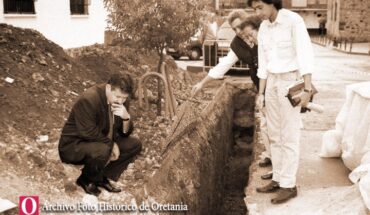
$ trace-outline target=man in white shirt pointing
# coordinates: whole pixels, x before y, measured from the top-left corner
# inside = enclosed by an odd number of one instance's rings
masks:
[[[277,192],[276,198],[271,199],[272,204],[277,204],[285,202],[297,195],[296,180],[296,174],[298,169],[299,157],[300,128],[301,126],[300,111],[301,107],[305,107],[310,100],[312,88],[311,83],[311,75],[313,68],[313,51],[311,42],[303,19],[297,14],[293,12],[282,8],[282,0],[248,0],[248,5],[254,8],[257,14],[264,20],[261,25],[258,35],[258,61],[259,66],[257,75],[260,79],[260,86],[258,95],[256,101],[257,108],[262,108],[265,103],[266,106],[268,135],[271,146],[271,154],[273,169],[273,178],[270,184],[263,187],[257,188],[257,192],[266,193]],[[294,108],[286,97],[287,93],[287,87],[303,77],[305,88],[304,92],[301,96],[301,103]]]

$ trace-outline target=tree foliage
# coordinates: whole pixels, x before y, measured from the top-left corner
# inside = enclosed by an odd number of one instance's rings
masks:
[[[144,48],[148,50],[156,50],[160,57],[164,48],[169,47],[176,47],[181,43],[190,38],[196,31],[199,25],[199,18],[200,20],[202,6],[199,0],[132,0],[128,1],[124,0],[104,0],[109,13],[109,23],[112,29],[117,32],[124,38],[130,39],[137,43],[138,47]]]
[[[201,15],[201,11],[203,6],[200,0],[104,0],[105,5],[109,12],[108,17],[108,21],[112,31],[116,31],[119,35],[125,39],[129,39],[134,42],[136,47],[143,48],[147,50],[153,50],[157,52],[159,56],[158,69],[159,73],[164,58],[163,51],[166,47],[178,47],[183,42],[189,39],[196,31],[199,26],[199,22]],[[161,97],[162,97],[160,80],[157,81],[158,87],[157,114],[160,115],[161,111]]]

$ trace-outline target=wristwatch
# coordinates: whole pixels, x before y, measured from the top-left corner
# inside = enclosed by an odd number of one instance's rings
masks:
[[[312,93],[312,89],[304,89],[304,92],[311,93]]]

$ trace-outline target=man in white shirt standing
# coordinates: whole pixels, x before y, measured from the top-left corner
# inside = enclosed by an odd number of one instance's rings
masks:
[[[297,195],[296,180],[296,174],[298,169],[299,157],[300,128],[301,126],[300,111],[301,107],[305,107],[310,100],[312,88],[311,83],[311,75],[313,68],[314,58],[312,45],[303,19],[297,14],[293,12],[282,8],[282,0],[248,0],[248,5],[254,8],[258,15],[264,20],[261,25],[258,35],[258,61],[259,66],[257,75],[260,79],[260,86],[258,95],[256,101],[257,108],[262,108],[265,102],[266,107],[268,135],[271,146],[271,152],[273,171],[273,179],[268,185],[258,188],[256,192],[266,193],[277,192],[276,198],[271,199],[272,204],[277,204],[285,202]],[[300,98],[301,100],[299,106],[293,107],[286,97],[287,93],[287,87],[299,80],[302,76],[306,87]]]

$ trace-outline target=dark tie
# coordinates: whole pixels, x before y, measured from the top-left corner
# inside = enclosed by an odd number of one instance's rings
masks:
[[[108,138],[111,140],[113,140],[113,130],[114,120],[114,116],[112,112],[111,105],[109,105],[109,111],[108,109],[109,115],[109,129]]]

